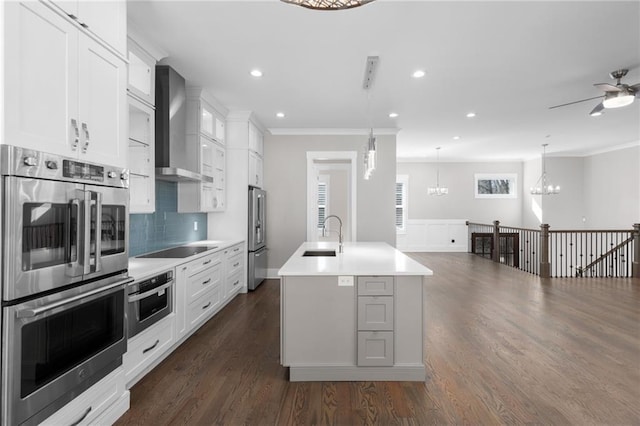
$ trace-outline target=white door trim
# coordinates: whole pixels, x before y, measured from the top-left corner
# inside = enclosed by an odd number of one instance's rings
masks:
[[[356,241],[357,227],[356,219],[357,217],[357,151],[307,151],[307,241],[317,241],[317,232],[315,220],[316,216],[313,214],[316,197],[313,197],[317,190],[316,181],[317,169],[314,164],[314,160],[348,160],[350,168],[350,209],[351,241]]]

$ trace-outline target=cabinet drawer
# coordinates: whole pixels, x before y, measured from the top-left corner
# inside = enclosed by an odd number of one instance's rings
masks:
[[[394,336],[392,331],[359,331],[358,335],[357,366],[389,366],[393,365],[394,359],[393,350],[394,352]]]
[[[394,295],[394,278],[390,276],[362,276],[357,278],[357,287],[358,295]]]
[[[393,296],[358,296],[358,330],[393,330],[394,320],[394,300]]]
[[[202,322],[216,311],[220,305],[222,300],[222,286],[218,285],[188,306],[188,328],[190,329]]]
[[[228,258],[227,263],[226,273],[227,277],[234,275],[240,271],[243,271],[244,267],[244,258],[242,252],[236,255]]]
[[[220,285],[222,270],[220,262],[214,266],[208,268],[196,274],[189,277],[187,281],[187,303],[191,303],[205,293],[209,291],[214,287]]]
[[[243,244],[239,244],[224,250],[225,255],[227,260],[236,255],[243,252]]]
[[[202,257],[196,260],[190,262],[186,264],[187,268],[187,276],[191,276],[203,270],[216,264],[221,262],[219,251]]]
[[[234,275],[228,278],[226,284],[226,293],[227,297],[231,296],[239,291],[242,287],[243,271],[239,271]]]
[[[129,340],[128,344],[128,348],[123,358],[123,365],[125,370],[126,382],[129,383],[145,369],[164,353],[174,342],[175,315],[171,314],[146,330]]]
[[[55,413],[43,422],[42,425],[59,425],[63,424],[86,425],[93,424],[97,418],[126,392],[124,372],[123,368],[120,367],[111,373]]]

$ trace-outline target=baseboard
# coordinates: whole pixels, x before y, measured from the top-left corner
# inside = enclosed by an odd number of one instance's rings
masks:
[[[289,370],[289,379],[291,382],[308,381],[419,381],[425,382],[425,367],[421,364],[413,364],[409,365],[397,365],[386,367],[369,367],[347,366],[291,366]]]
[[[403,252],[452,252],[450,253],[459,252],[468,252],[468,249],[465,247],[459,247],[437,246],[398,246],[397,249]]]

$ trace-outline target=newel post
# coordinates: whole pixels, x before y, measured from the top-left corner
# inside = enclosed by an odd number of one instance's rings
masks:
[[[496,220],[492,223],[494,224],[493,235],[493,245],[492,260],[499,263],[500,261],[500,253],[499,236],[500,230],[499,232],[499,227],[500,221]]]
[[[541,278],[550,278],[549,246],[549,224],[541,224],[540,243],[540,260],[539,269]]]
[[[633,229],[634,248],[632,264],[632,277],[636,278],[640,278],[640,222],[633,225],[634,231]]]

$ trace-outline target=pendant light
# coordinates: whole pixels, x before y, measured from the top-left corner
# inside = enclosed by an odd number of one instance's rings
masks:
[[[369,56],[366,63],[363,88],[367,93],[367,113],[369,117],[370,125],[370,130],[367,144],[365,148],[364,157],[364,167],[365,165],[364,179],[368,181],[376,167],[376,156],[377,152],[376,139],[373,133],[373,121],[370,104],[371,96],[370,90],[372,86],[379,57],[377,56]]]
[[[439,151],[442,147],[437,147],[436,150],[437,150],[436,173],[436,186],[434,187],[429,187],[428,189],[428,193],[429,195],[440,196],[447,195],[448,193],[448,188],[446,187],[441,187],[439,181]]]
[[[546,155],[546,147],[549,145],[545,143],[546,144],[542,144],[543,148],[542,159],[542,174],[536,183],[536,186],[530,188],[531,195],[554,195],[560,193],[560,186],[555,186],[547,183],[546,168],[546,163],[545,159]]]
[[[281,0],[283,2],[301,6],[309,9],[318,10],[340,10],[358,7],[371,2],[375,0]]]

